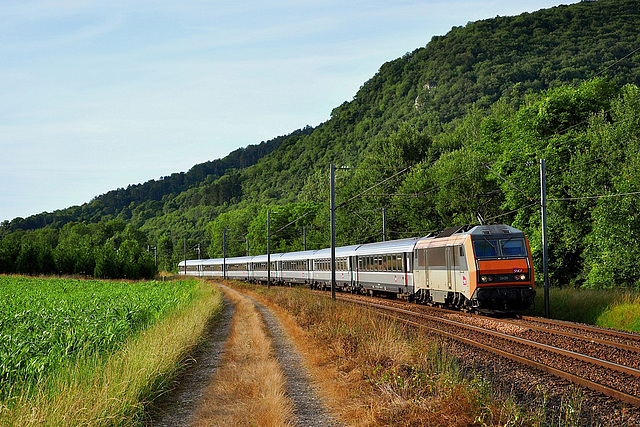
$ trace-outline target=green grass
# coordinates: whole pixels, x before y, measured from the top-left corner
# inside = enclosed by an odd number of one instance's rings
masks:
[[[101,351],[76,356],[51,373],[41,376],[40,381],[12,393],[10,398],[0,402],[0,426],[88,426],[141,425],[144,420],[146,404],[168,388],[191,351],[199,342],[209,323],[222,309],[222,297],[214,285],[195,281],[168,283],[164,289],[166,294],[171,294],[173,288],[183,289],[190,296],[181,303],[174,304],[155,322],[130,335],[109,352]],[[163,284],[156,283],[152,286],[163,290]],[[145,281],[139,285],[149,290]],[[137,283],[129,283],[133,290]]]
[[[550,318],[584,323],[629,331],[640,332],[640,292],[636,291],[617,289],[594,290],[590,289],[558,288],[550,288],[549,293]],[[544,292],[541,286],[537,290],[535,305],[525,314],[537,316],[544,316]]]
[[[0,277],[0,398],[7,398],[10,393],[38,382],[43,378],[77,359],[91,355],[105,355],[114,350],[129,337],[138,333],[178,306],[187,304],[194,298],[195,282],[125,282],[52,278]]]

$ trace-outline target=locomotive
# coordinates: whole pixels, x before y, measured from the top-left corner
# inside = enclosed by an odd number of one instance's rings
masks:
[[[507,225],[470,225],[450,228],[422,237],[340,247],[335,247],[335,289],[374,296],[391,296],[434,306],[444,306],[484,313],[520,313],[531,307],[535,294],[533,263],[529,243],[523,232]],[[181,261],[179,265],[180,274],[204,277],[221,277],[257,282],[267,282],[268,274],[272,283],[308,285],[312,288],[327,289],[331,287],[331,249],[326,249],[270,254],[270,268],[267,268],[268,255]]]

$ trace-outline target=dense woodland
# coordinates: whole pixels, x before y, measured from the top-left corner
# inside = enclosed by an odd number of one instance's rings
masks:
[[[339,245],[369,242],[382,239],[382,210],[386,213],[388,238],[419,236],[446,227],[479,222],[512,224],[528,233],[538,266],[541,256],[539,159],[546,158],[552,284],[557,286],[640,287],[640,219],[636,218],[640,201],[640,179],[637,174],[640,158],[640,13],[636,0],[600,0],[553,8],[514,17],[498,17],[455,28],[418,49],[388,63],[347,102],[332,111],[331,119],[315,128],[307,128],[231,153],[228,157],[192,167],[191,171],[109,192],[84,205],[3,223],[0,229],[0,272],[82,274],[104,277],[141,277],[156,272],[148,246],[157,248],[158,269],[175,269],[186,243],[190,259],[198,256],[193,250],[199,243],[203,256],[222,256],[222,230],[226,230],[228,256],[266,252],[266,215],[272,210],[273,251],[302,250],[304,230],[308,250],[329,245],[329,163],[350,168],[337,171],[337,236]]]

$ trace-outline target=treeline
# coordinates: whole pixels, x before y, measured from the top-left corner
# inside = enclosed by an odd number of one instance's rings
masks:
[[[155,253],[148,252],[146,234],[118,219],[94,224],[68,223],[60,229],[45,228],[37,230],[13,232],[0,241],[0,273],[7,274],[52,275],[75,275],[114,279],[121,278],[132,279],[153,278],[158,271],[154,258]],[[166,259],[172,255],[164,245],[159,252],[160,259],[166,265],[173,262]]]

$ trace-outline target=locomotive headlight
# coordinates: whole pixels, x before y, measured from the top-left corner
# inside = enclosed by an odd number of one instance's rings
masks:
[[[516,281],[522,281],[526,280],[526,275],[524,274],[516,274],[514,278],[515,278]]]
[[[492,276],[484,275],[480,277],[481,282],[485,283],[493,281],[493,277]]]

